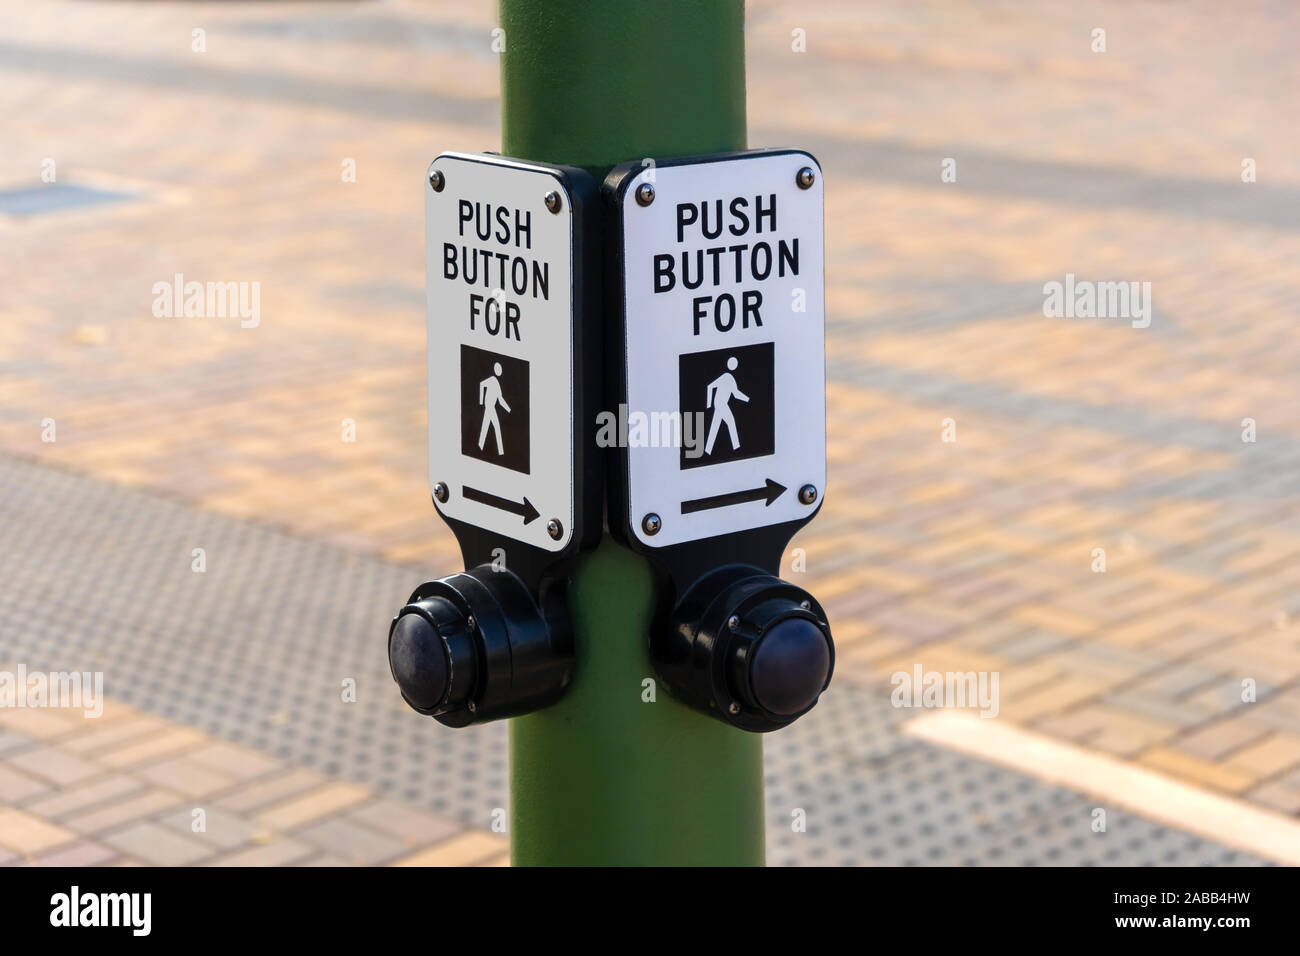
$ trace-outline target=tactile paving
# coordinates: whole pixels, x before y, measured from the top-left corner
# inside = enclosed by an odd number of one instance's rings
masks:
[[[40,669],[103,671],[106,696],[485,827],[507,800],[506,727],[502,722],[453,732],[406,709],[390,680],[383,642],[387,619],[422,577],[419,569],[362,557],[334,547],[76,474],[0,456],[0,658]],[[888,689],[845,684],[831,689],[810,716],[765,739],[769,862],[774,864],[1235,865],[1263,862],[1128,813],[1109,812],[1107,833],[1092,832],[1094,800],[900,735],[899,726],[913,714],[890,706]],[[356,681],[356,703],[343,702],[344,681]],[[205,572],[191,570],[195,548],[204,549]],[[796,831],[796,810],[807,825]]]

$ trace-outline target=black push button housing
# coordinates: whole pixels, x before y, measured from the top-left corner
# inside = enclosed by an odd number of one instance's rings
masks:
[[[830,682],[834,663],[833,642],[823,609],[808,592],[750,565],[732,565],[717,569],[699,579],[676,604],[667,627],[657,630],[651,642],[652,659],[670,692],[693,707],[748,731],[764,732],[784,727],[811,709]]]
[[[485,565],[424,584],[414,592],[391,624],[388,645],[390,670],[409,706],[452,727],[523,714],[557,701],[571,681],[574,660],[572,640],[562,608],[554,608],[549,616],[544,614],[521,579],[511,572]]]

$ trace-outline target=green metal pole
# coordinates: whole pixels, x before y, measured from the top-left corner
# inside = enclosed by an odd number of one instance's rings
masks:
[[[656,676],[648,656],[648,635],[655,599],[653,575],[645,561],[606,538],[576,569],[569,594],[578,650],[574,684],[559,704],[510,722],[512,862],[516,865],[763,865],[762,739],[685,708],[657,687],[655,703],[644,702],[643,681]],[[599,178],[620,161],[745,148],[743,0],[499,0],[505,43],[502,61],[503,152],[509,156],[582,166]]]

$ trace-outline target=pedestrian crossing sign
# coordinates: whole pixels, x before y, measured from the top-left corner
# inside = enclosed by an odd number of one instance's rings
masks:
[[[591,416],[591,375],[584,370],[584,313],[593,296],[588,287],[588,225],[595,204],[595,185],[583,171],[483,154],[443,153],[430,165],[425,183],[428,370],[429,480],[436,508],[456,532],[464,550],[471,543],[475,561],[496,560],[515,568],[524,549],[507,546],[517,541],[552,557],[577,549],[592,525],[599,531],[599,518],[584,488],[599,494],[599,482],[590,480],[595,463],[578,423]]]
[[[621,350],[611,362],[621,417],[632,423],[611,494],[624,539],[640,550],[655,550],[777,525],[794,525],[809,520],[819,507],[826,482],[823,197],[820,168],[810,154],[797,150],[759,150],[698,158],[633,161],[614,168],[604,184],[606,198],[615,207],[616,293]]]

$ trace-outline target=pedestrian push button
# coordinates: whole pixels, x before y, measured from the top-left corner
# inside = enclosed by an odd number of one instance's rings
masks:
[[[651,641],[653,661],[670,692],[692,706],[748,731],[764,732],[784,727],[811,709],[830,682],[834,661],[833,641],[823,609],[808,592],[750,565],[729,565],[711,572],[693,585],[672,613],[669,626],[658,631]]]
[[[573,663],[572,642],[562,615],[545,616],[517,575],[485,566],[421,585],[390,625],[388,652],[391,673],[407,703],[415,710],[454,727],[526,713],[558,700],[571,680]]]

